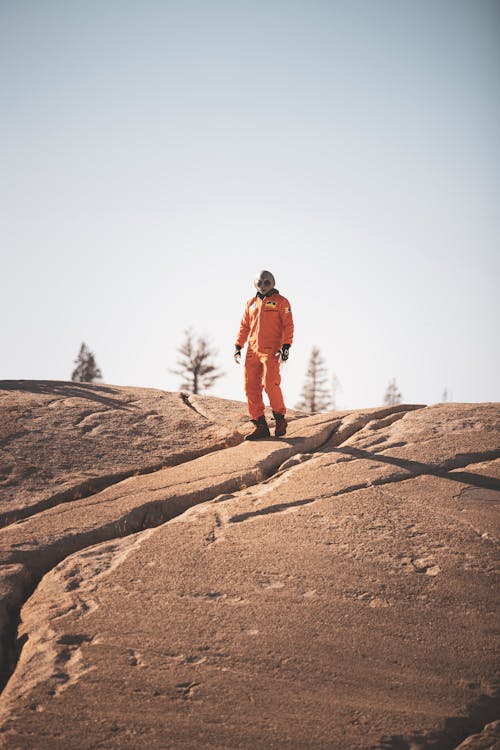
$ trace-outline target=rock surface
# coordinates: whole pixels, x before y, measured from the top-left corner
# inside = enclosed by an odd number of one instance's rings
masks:
[[[5,687],[0,700],[0,746],[11,749],[122,748],[328,748],[332,750],[412,750],[465,748],[493,750],[499,744],[498,621],[498,510],[500,499],[500,407],[495,404],[447,404],[430,407],[400,406],[314,415],[292,414],[286,438],[243,443],[247,422],[245,404],[142,389],[63,383],[19,381],[0,384],[1,463],[0,622]]]

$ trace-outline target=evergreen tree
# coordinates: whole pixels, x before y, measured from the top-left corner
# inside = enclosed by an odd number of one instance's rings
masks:
[[[91,383],[102,378],[102,374],[95,360],[94,354],[89,349],[85,343],[82,342],[79,353],[75,361],[76,366],[71,375],[71,380],[75,382],[82,382]]]
[[[398,390],[395,378],[393,378],[389,383],[384,398],[384,404],[390,406],[400,404],[402,400],[402,393]]]
[[[313,347],[305,380],[300,399],[296,406],[297,409],[315,413],[326,411],[329,407],[331,403],[331,395],[329,389],[324,385],[327,381],[326,370],[324,366],[324,360],[318,348]]]
[[[179,389],[197,394],[212,387],[218,378],[224,376],[224,372],[218,372],[214,360],[217,353],[210,345],[206,337],[198,336],[196,340],[193,331],[190,329],[185,332],[185,341],[178,347],[179,357],[177,361],[178,369],[169,370],[183,378]]]

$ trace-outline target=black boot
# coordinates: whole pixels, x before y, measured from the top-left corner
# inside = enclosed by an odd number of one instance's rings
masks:
[[[268,425],[264,415],[255,420],[251,420],[255,426],[255,430],[251,433],[245,437],[245,440],[256,440],[265,438],[270,437],[270,433]]]
[[[275,436],[278,437],[285,436],[287,427],[287,422],[284,415],[280,413],[272,412],[275,419]]]

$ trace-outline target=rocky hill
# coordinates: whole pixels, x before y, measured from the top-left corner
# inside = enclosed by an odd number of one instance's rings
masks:
[[[494,404],[407,405],[313,415],[291,413],[287,437],[251,443],[242,440],[249,427],[244,403],[147,389],[42,381],[0,381],[0,666],[2,674],[0,746],[12,750],[245,748],[360,750],[490,749],[500,748],[498,560],[500,481],[500,405]]]

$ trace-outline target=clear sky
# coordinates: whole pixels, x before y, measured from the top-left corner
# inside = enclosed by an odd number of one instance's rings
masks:
[[[171,373],[186,327],[210,337],[225,375],[210,393],[243,400],[243,372],[232,361],[235,333],[256,272],[265,267],[275,274],[278,289],[292,302],[297,337],[283,375],[283,388],[289,407],[298,400],[312,347],[319,346],[330,374],[340,379],[339,409],[381,405],[389,380],[395,378],[406,403],[440,402],[445,386],[454,401],[500,401],[499,311],[500,249],[500,3],[496,0],[122,0],[0,0],[0,379],[69,379],[82,340],[92,349],[107,383],[178,390],[179,378]]]

